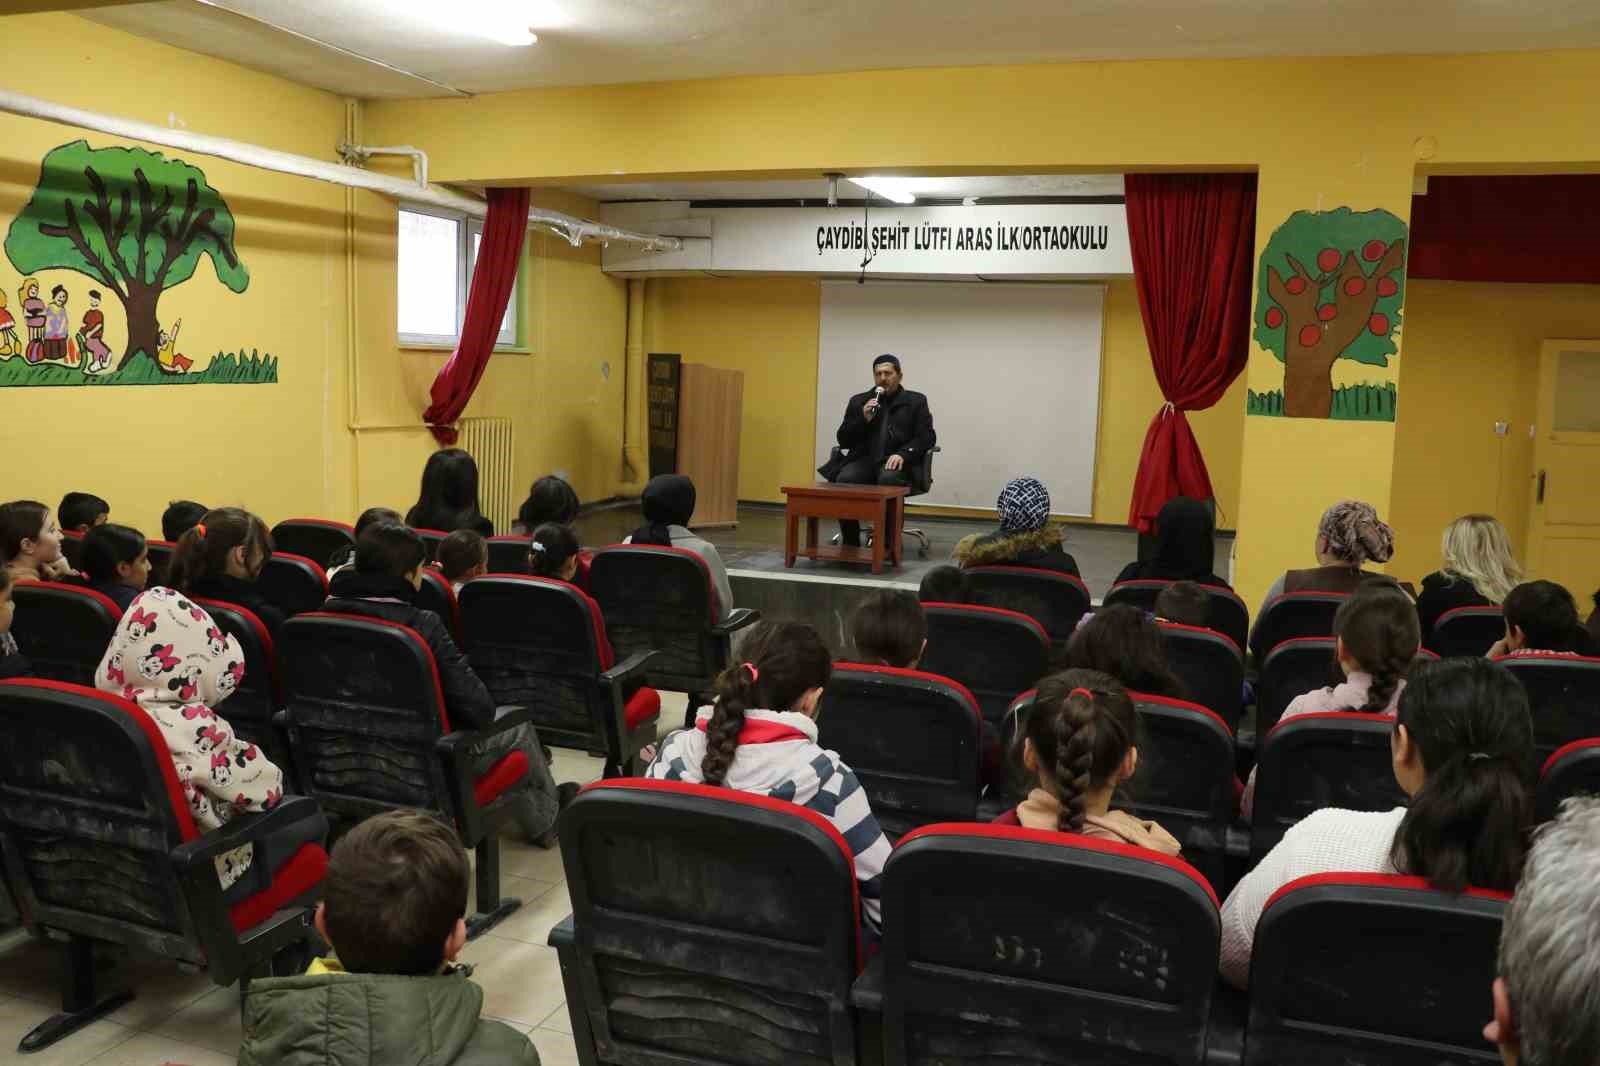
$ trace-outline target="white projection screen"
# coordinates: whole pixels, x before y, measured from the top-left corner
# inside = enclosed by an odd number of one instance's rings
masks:
[[[927,395],[941,452],[935,457],[933,489],[915,501],[920,504],[993,509],[1001,487],[1012,477],[1030,474],[1048,486],[1055,515],[1087,517],[1092,513],[1103,324],[1104,285],[867,281],[827,281],[822,284],[816,436],[816,464],[826,462],[849,397],[872,387],[871,361],[879,353],[895,353],[902,361],[906,387]]]

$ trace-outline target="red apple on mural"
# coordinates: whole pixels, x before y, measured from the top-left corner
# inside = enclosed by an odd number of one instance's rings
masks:
[[[1398,290],[1398,283],[1391,277],[1384,277],[1377,280],[1376,291],[1380,297],[1386,297],[1393,296]]]
[[[1387,315],[1382,313],[1375,313],[1370,318],[1368,322],[1368,328],[1370,332],[1376,335],[1383,336],[1388,334],[1390,327],[1390,321]]]
[[[1387,247],[1383,241],[1374,239],[1366,243],[1363,248],[1363,258],[1370,262],[1376,262],[1381,259],[1387,249]]]
[[[1317,308],[1317,316],[1319,320],[1325,322],[1330,321],[1337,316],[1337,308],[1334,304],[1324,303]]]
[[[1351,277],[1344,283],[1344,291],[1347,296],[1358,296],[1364,292],[1366,288],[1366,280],[1361,277]]]
[[[1342,256],[1338,250],[1330,247],[1321,250],[1317,257],[1318,268],[1324,272],[1330,272],[1337,268],[1342,260]]]
[[[1302,347],[1313,348],[1321,341],[1322,333],[1320,326],[1309,324],[1302,328],[1299,334],[1299,341]]]
[[[1284,319],[1284,315],[1281,309],[1277,307],[1272,307],[1266,312],[1265,321],[1269,328],[1276,329],[1282,326]]]

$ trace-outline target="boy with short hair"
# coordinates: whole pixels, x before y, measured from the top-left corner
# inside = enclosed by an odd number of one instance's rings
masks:
[[[441,541],[436,551],[436,559],[439,569],[458,595],[466,581],[484,575],[488,570],[488,556],[487,541],[477,530],[456,530]]]
[[[1491,658],[1520,653],[1549,652],[1576,652],[1592,655],[1588,631],[1580,624],[1575,599],[1564,586],[1544,579],[1518,584],[1506,597],[1503,604],[1505,636],[1494,644],[1486,655]]]
[[[252,981],[245,1003],[240,1066],[358,1066],[381,1062],[404,1062],[438,1066],[538,1065],[538,1054],[527,1037],[502,1022],[482,1018],[483,992],[453,961],[465,944],[469,870],[466,855],[453,830],[425,812],[401,808],[372,817],[351,829],[332,851],[314,923],[335,954],[315,961],[303,976]]]
[[[1154,613],[1158,620],[1184,625],[1205,628],[1209,627],[1211,604],[1209,596],[1198,583],[1186,579],[1169,583],[1158,595],[1154,604]]]
[[[163,513],[161,520],[163,540],[174,543],[186,532],[200,522],[210,509],[194,500],[172,500]]]
[[[74,491],[65,493],[57,510],[58,524],[63,531],[85,533],[90,529],[105,523],[109,517],[109,503],[94,494]]]
[[[931,568],[920,581],[918,596],[919,602],[967,603],[971,601],[970,579],[964,570],[952,565],[942,565]]]

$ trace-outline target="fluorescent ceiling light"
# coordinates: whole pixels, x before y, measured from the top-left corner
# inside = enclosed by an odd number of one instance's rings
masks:
[[[538,42],[533,26],[544,28],[560,22],[546,0],[452,0],[448,4],[434,0],[387,0],[385,7],[391,13],[423,23],[441,32],[484,38],[509,46],[527,46]]]
[[[848,178],[851,182],[897,204],[912,204],[916,202],[916,198],[911,189],[916,179],[900,177],[888,177],[867,176]]]

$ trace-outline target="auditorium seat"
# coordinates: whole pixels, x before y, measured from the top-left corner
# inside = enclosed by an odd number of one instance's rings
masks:
[[[1013,610],[975,605],[930,602],[922,604],[927,622],[927,644],[920,665],[923,670],[955,680],[965,686],[976,698],[986,720],[999,724],[1015,697],[1033,687],[1047,673],[1050,639],[1042,625],[1030,616]]]
[[[835,752],[852,769],[867,793],[873,813],[891,841],[920,826],[942,821],[976,820],[982,758],[982,716],[974,696],[958,683],[924,671],[838,662],[824,692],[817,720],[819,745]]]
[[[1536,793],[1536,815],[1539,822],[1547,821],[1555,817],[1563,800],[1576,795],[1600,795],[1600,736],[1570,742],[1552,753],[1542,766]]]
[[[1427,647],[1441,657],[1483,657],[1498,640],[1505,636],[1505,624],[1502,609],[1498,606],[1470,606],[1455,608],[1445,612],[1439,617],[1425,643]]]
[[[503,535],[486,538],[488,558],[488,573],[531,574],[529,556],[531,537]]]
[[[81,532],[62,529],[61,534],[61,553],[71,567],[75,570],[81,570],[85,533]]]
[[[1260,673],[1256,689],[1256,735],[1258,739],[1275,726],[1289,703],[1302,694],[1342,682],[1344,678],[1337,661],[1335,637],[1294,637],[1272,647],[1260,663]]]
[[[417,592],[415,607],[435,612],[446,625],[455,641],[460,642],[462,632],[459,602],[452,583],[440,572],[425,564],[421,571],[422,580]]]
[[[475,774],[469,748],[532,719],[531,711],[517,708],[483,730],[451,730],[436,663],[424,639],[407,626],[375,618],[313,611],[288,620],[277,634],[278,655],[286,689],[284,718],[305,792],[318,800],[331,818],[350,824],[395,807],[414,807],[441,814],[455,825],[465,847],[476,849],[476,913],[468,917],[469,933],[475,937],[520,907],[520,899],[500,897],[498,829],[511,814],[507,793],[528,778],[527,756],[514,748],[483,774]]]
[[[1220,928],[1217,896],[1203,877],[1185,862],[1119,843],[1018,827],[945,824],[918,829],[899,842],[884,871],[884,944],[856,985],[853,998],[865,1022],[881,1015],[882,1061],[889,1066],[967,1063],[1143,1063],[1197,1066],[1205,1061],[1208,1019],[1219,960]]]
[[[109,597],[81,586],[54,582],[14,582],[12,588],[15,611],[12,633],[22,654],[32,662],[34,676],[93,687],[95,673],[121,619],[122,611]]]
[[[243,679],[219,710],[238,738],[257,745],[297,786],[297,778],[287,736],[274,718],[284,705],[274,644],[271,635],[259,618],[248,608],[218,600],[196,597],[194,602],[205,609],[223,632],[236,638],[242,651],[245,670]]]
[[[223,828],[203,833],[196,828],[160,728],[137,705],[106,693],[68,683],[29,679],[0,682],[0,714],[7,742],[0,746],[0,833],[10,881],[32,933],[64,941],[63,1010],[23,1036],[18,1052],[37,1051],[129,1002],[135,992],[104,981],[111,961],[105,945],[156,954],[206,971],[219,986],[272,973],[273,956],[284,956],[283,971],[304,965],[305,942],[328,856],[317,842],[302,845],[259,893],[230,904],[222,894],[214,859],[227,851],[302,824],[307,837],[325,837],[326,825],[314,799],[287,797],[269,812],[238,815]]]
[[[1458,895],[1432,889],[1422,878],[1380,874],[1327,873],[1300,878],[1279,889],[1269,900],[1256,927],[1249,978],[1249,1018],[1243,1066],[1281,1066],[1285,1064],[1432,1064],[1500,1063],[1496,1048],[1482,1038],[1484,1024],[1493,1014],[1489,991],[1497,975],[1496,959],[1507,895],[1473,888]]]
[[[1249,650],[1254,653],[1258,662],[1270,651],[1284,641],[1301,637],[1332,637],[1333,621],[1339,607],[1349,598],[1348,594],[1323,592],[1297,592],[1281,594],[1267,603],[1263,608],[1250,639]]]
[[[1210,600],[1210,616],[1207,627],[1227,635],[1242,650],[1245,646],[1249,631],[1249,612],[1242,600],[1229,588],[1222,586],[1200,585]],[[1154,614],[1155,604],[1161,592],[1173,582],[1164,580],[1150,580],[1141,579],[1119,582],[1113,585],[1103,599],[1103,606],[1127,604]]]
[[[1600,659],[1568,653],[1540,653],[1506,655],[1495,660],[1513,673],[1527,692],[1533,721],[1535,747],[1538,759],[1545,760],[1557,749],[1573,741],[1600,736]]]
[[[1220,716],[1231,733],[1236,730],[1242,709],[1244,665],[1241,649],[1228,636],[1214,629],[1162,622],[1160,626],[1163,634],[1167,661],[1172,670],[1184,683],[1191,698]]]
[[[1083,615],[1090,610],[1090,596],[1083,582],[1076,576],[1052,570],[1010,565],[984,565],[965,569],[975,603],[1019,612],[1036,620],[1046,631],[1055,650],[1063,649]]]
[[[1254,801],[1250,852],[1253,863],[1268,853],[1290,827],[1318,809],[1333,807],[1369,812],[1388,811],[1409,801],[1394,778],[1390,742],[1395,720],[1378,715],[1347,712],[1315,712],[1279,722],[1266,735],[1260,747]]]
[[[759,620],[759,612],[746,608],[733,609],[721,622],[716,621],[719,607],[709,569],[702,558],[689,550],[657,546],[614,545],[595,552],[590,570],[590,593],[602,609],[607,634],[616,654],[628,660],[640,652],[658,651],[648,666],[645,682],[655,688],[698,695],[710,692],[715,677],[728,666],[733,633]]]
[[[146,546],[151,569],[145,587],[151,588],[166,585],[169,565],[176,546],[171,541],[147,539]]]
[[[702,1063],[799,1066],[848,1066],[856,1061],[857,1036],[849,989],[858,972],[858,893],[850,846],[822,815],[787,802],[722,788],[674,782],[628,779],[591,784],[562,813],[559,836],[572,914],[550,931],[549,942],[558,952],[578,1062],[668,1066]]]
[[[642,680],[654,652],[637,650],[624,663],[616,662],[597,603],[572,584],[524,575],[496,574],[474,579],[463,587],[461,599],[462,649],[497,704],[526,706],[543,742],[604,757],[606,777],[635,774],[639,769],[638,752],[655,740],[660,707],[660,696]]]
[[[294,518],[279,522],[271,531],[274,549],[279,552],[304,556],[324,567],[329,567],[334,554],[354,549],[356,542],[354,528],[345,523],[315,518]]]
[[[430,563],[435,561],[438,545],[450,535],[448,531],[417,527],[414,530],[422,540],[425,548],[426,561]]]
[[[290,553],[274,552],[267,561],[256,583],[260,595],[283,613],[286,617],[320,609],[328,598],[328,580],[324,568],[312,559]]]

